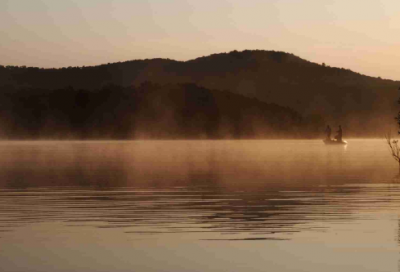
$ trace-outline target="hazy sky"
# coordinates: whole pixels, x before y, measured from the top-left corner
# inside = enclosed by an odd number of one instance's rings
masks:
[[[308,60],[333,66],[347,68],[368,75],[400,80],[400,0],[147,0],[0,0],[0,65],[20,65],[46,67],[79,66],[157,57],[186,60],[206,55],[234,50],[255,49],[272,50],[289,52]]]

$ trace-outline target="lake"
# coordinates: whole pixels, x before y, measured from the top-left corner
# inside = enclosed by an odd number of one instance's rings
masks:
[[[177,141],[94,141],[82,142],[30,141],[0,142],[0,260],[0,271],[118,271],[319,271],[400,271],[400,184],[398,164],[391,157],[384,139],[368,140],[352,139],[347,146],[325,146],[321,140]]]

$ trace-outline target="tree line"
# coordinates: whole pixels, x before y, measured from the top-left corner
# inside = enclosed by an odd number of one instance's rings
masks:
[[[50,90],[39,88],[20,88],[9,86],[0,87],[0,137],[4,139],[234,139],[257,138],[292,138],[317,137],[324,125],[324,121],[314,117],[304,118],[294,110],[271,103],[262,102],[254,98],[250,98],[227,91],[212,90],[192,84],[169,84],[163,85],[146,82],[138,86],[107,85],[96,89],[78,89],[71,87]]]

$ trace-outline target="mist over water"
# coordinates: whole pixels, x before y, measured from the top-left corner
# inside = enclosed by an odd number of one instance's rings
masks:
[[[144,271],[294,271],[335,271],[341,269],[364,272],[367,266],[372,271],[397,271],[399,258],[399,226],[400,184],[396,162],[391,158],[384,140],[368,140],[354,139],[346,146],[325,146],[321,140],[219,141],[176,141],[0,142],[3,153],[0,161],[0,267],[5,271]]]

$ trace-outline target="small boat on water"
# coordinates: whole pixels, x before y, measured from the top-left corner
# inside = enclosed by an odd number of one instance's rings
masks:
[[[340,141],[327,139],[324,139],[323,142],[327,145],[347,145],[347,141],[342,141],[344,140]]]

